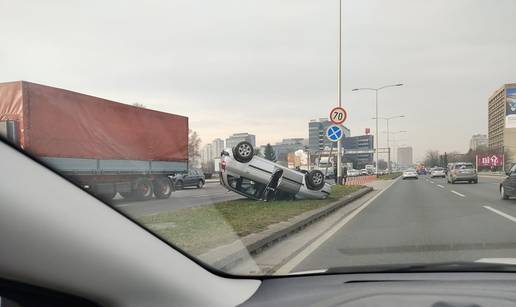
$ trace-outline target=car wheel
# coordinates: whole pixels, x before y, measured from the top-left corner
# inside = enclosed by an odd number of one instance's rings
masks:
[[[252,160],[254,154],[254,150],[252,145],[248,142],[244,141],[239,143],[233,148],[233,153],[235,160],[242,163],[246,163]]]
[[[180,190],[184,189],[184,186],[183,181],[180,180],[176,182],[175,185],[176,190]]]
[[[325,181],[324,178],[324,174],[319,170],[312,170],[307,174],[306,181],[309,188],[313,190],[317,190],[321,189],[324,185]]]
[[[164,177],[160,177],[162,178],[157,178],[154,182],[154,193],[156,198],[159,199],[165,199],[169,198],[171,194],[173,189],[173,185],[169,178]]]
[[[477,179],[473,181],[474,184],[478,184],[478,179]]]
[[[204,181],[203,180],[199,180],[198,185],[197,183],[197,188],[201,189],[204,185]]]
[[[500,190],[501,198],[505,200],[509,199],[509,197],[506,193],[504,188],[502,184],[500,187]]]

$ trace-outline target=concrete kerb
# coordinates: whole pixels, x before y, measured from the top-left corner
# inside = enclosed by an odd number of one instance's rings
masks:
[[[199,256],[201,260],[220,270],[227,271],[233,266],[244,260],[249,259],[249,255],[257,254],[262,250],[295,233],[346,205],[354,201],[372,191],[373,187],[364,187],[364,188],[345,196],[340,199],[321,208],[307,212],[283,222],[278,223],[270,226],[264,231],[256,234],[252,234],[242,238],[230,244],[220,246],[205,253]]]

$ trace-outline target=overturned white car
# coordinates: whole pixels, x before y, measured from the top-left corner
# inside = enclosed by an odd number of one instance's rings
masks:
[[[326,199],[330,193],[331,188],[329,184],[325,183],[324,173],[316,169],[306,173],[299,172],[282,166],[266,159],[254,155],[254,150],[252,145],[247,142],[241,142],[232,149],[228,149],[222,152],[221,156],[220,167],[221,174],[220,183],[230,190],[252,199],[269,201],[275,199]]]

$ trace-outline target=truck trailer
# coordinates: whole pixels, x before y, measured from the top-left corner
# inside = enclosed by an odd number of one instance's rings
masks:
[[[152,198],[168,198],[173,190],[173,183],[169,177],[188,171],[188,117],[171,114],[120,103],[75,92],[23,81],[16,82],[0,83],[0,137],[37,159],[84,189],[105,200],[111,200],[118,192],[126,199],[146,200]]]

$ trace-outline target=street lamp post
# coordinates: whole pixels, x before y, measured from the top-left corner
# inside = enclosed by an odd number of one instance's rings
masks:
[[[387,127],[387,140],[388,158],[388,173],[391,173],[392,170],[391,165],[391,160],[390,141],[389,122],[390,120],[398,118],[403,118],[406,116],[404,115],[397,115],[399,116],[384,117],[380,117],[377,119],[381,119],[386,121]],[[375,119],[377,118],[372,118]]]
[[[378,178],[378,173],[379,147],[379,136],[378,129],[379,131],[378,124],[378,92],[383,89],[391,87],[395,87],[404,86],[402,85],[404,84],[400,83],[398,84],[388,85],[377,88],[356,88],[351,91],[355,91],[366,90],[375,91],[375,97],[376,115],[375,114],[376,121],[376,128],[375,132],[376,144],[376,150],[375,148],[376,156],[376,167],[375,165],[376,173],[376,174]]]
[[[341,91],[341,67],[342,63],[341,58],[341,51],[342,43],[341,45],[342,17],[342,0],[339,0],[339,14],[338,47],[338,69],[337,82],[338,106],[342,108]],[[336,184],[342,184],[342,177],[341,163],[342,156],[341,158],[342,147],[341,140],[337,140],[337,173]]]

